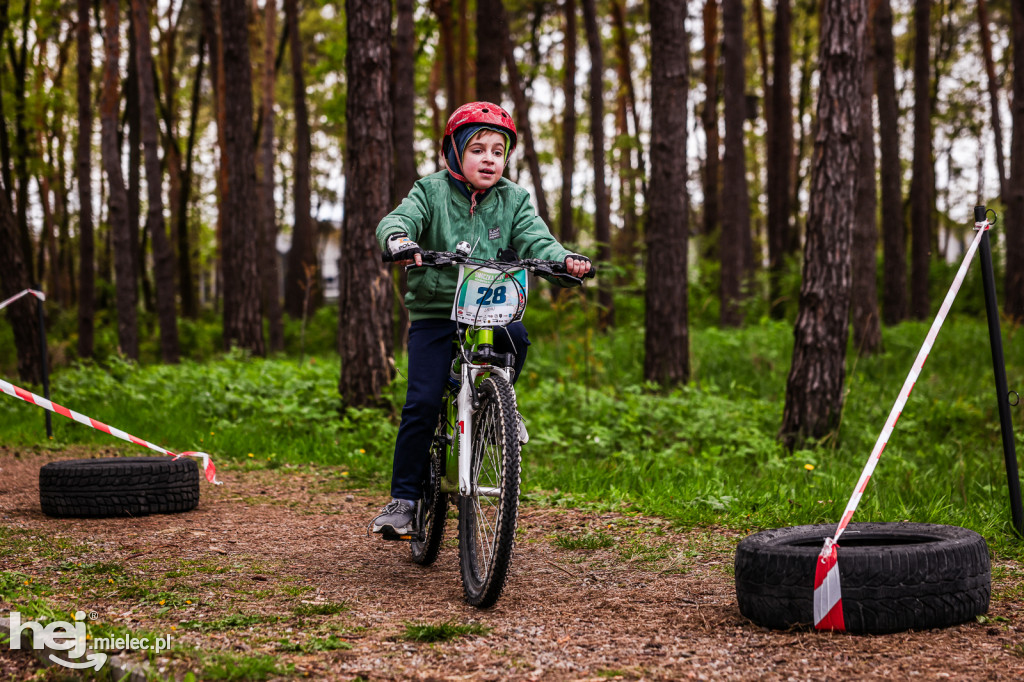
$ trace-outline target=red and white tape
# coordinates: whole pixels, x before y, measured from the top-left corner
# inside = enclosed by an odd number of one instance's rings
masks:
[[[176,454],[156,445],[69,409],[0,379],[0,392],[11,396],[63,416],[100,431],[121,439],[178,459],[185,456],[192,457],[202,460],[205,477],[210,482],[216,485],[222,485],[216,478],[216,468],[209,454],[201,452],[184,452]]]
[[[835,533],[834,537],[827,538],[817,561],[814,597],[814,621],[816,629],[844,630],[838,566],[838,540],[850,522],[879,460],[896,425],[933,346],[942,325],[962,284],[982,237],[991,226],[989,221],[975,223],[976,236],[970,245],[962,263],[930,329],[871,453]]]
[[[26,289],[5,300],[0,303],[0,310],[1,310],[11,303],[27,295],[33,295],[41,301],[45,301],[46,297],[44,293],[40,291],[31,289]]]

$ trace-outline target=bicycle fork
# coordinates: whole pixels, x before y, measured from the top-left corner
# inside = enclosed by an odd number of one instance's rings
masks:
[[[490,497],[500,497],[500,489],[491,487],[482,487],[477,484],[477,478],[472,470],[473,460],[473,441],[474,415],[478,406],[474,406],[475,382],[479,376],[486,373],[500,376],[510,381],[509,373],[503,368],[492,366],[471,366],[463,365],[461,386],[457,398],[457,410],[455,426],[458,440],[458,493],[463,496],[476,495]]]

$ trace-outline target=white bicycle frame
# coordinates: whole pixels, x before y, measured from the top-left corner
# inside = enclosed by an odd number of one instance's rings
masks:
[[[461,369],[461,386],[456,400],[457,410],[455,427],[458,440],[458,490],[461,496],[468,496],[474,494],[487,497],[500,497],[500,490],[496,488],[478,487],[473,479],[472,472],[473,417],[475,412],[473,405],[473,386],[479,376],[486,373],[503,377],[511,384],[511,375],[506,369],[495,366],[483,365],[470,365],[464,362]]]

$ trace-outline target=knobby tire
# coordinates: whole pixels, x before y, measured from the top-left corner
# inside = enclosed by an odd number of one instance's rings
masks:
[[[482,608],[490,607],[497,601],[506,583],[513,556],[518,513],[521,455],[518,431],[518,415],[514,391],[508,381],[498,376],[490,376],[481,383],[479,390],[480,408],[474,415],[472,479],[481,487],[496,488],[499,494],[496,498],[475,494],[459,497],[459,544],[461,573],[467,603]]]

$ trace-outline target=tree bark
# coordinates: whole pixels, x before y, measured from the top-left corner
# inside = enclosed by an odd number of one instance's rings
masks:
[[[246,0],[220,0],[220,14],[222,31],[223,83],[226,120],[231,122],[224,129],[227,158],[221,161],[226,165],[226,185],[222,205],[224,240],[224,342],[226,348],[237,346],[259,356],[265,354],[260,309],[260,293],[258,249],[258,230],[251,229],[250,219],[252,208],[256,203],[256,184],[253,145],[253,113],[252,82]]]
[[[977,9],[982,56],[986,73],[989,98],[989,107],[993,132],[1001,200],[1004,204],[1008,201],[1009,189],[1007,182],[1003,144],[1002,127],[1000,117],[1000,101],[999,94],[1000,84],[996,74],[992,51],[992,42],[988,16],[986,0],[977,0]]]
[[[1024,9],[1020,2],[1012,2],[1012,15],[1013,72],[1012,131],[1010,157],[1011,161],[1009,202],[1007,206],[1007,219],[1005,223],[1006,257],[1004,311],[1008,317],[1017,321],[1024,321],[1024,76],[1024,23]]]
[[[418,176],[416,165],[414,142],[416,106],[415,101],[415,39],[414,8],[412,0],[398,0],[396,4],[397,24],[393,53],[392,74],[392,99],[394,111],[393,140],[395,152],[394,182],[392,196],[396,204],[409,193]],[[396,304],[398,315],[395,339],[396,347],[404,351],[407,345],[409,314],[404,302],[404,296],[407,291],[407,282],[404,270],[398,270],[394,276],[398,292]]]
[[[716,50],[717,44],[718,0],[705,0],[703,15],[704,35],[704,46],[703,51],[705,100],[702,108],[701,121],[706,141],[706,156],[703,177],[704,201],[703,232],[706,240],[705,251],[706,256],[713,256],[711,236],[715,233],[719,226],[720,193],[719,189],[720,161],[720,146],[718,110],[718,75]]]
[[[270,352],[284,351],[284,340],[281,303],[279,289],[278,262],[276,246],[278,232],[276,210],[274,198],[275,180],[274,174],[275,154],[274,146],[275,120],[274,111],[276,74],[274,55],[276,39],[277,0],[266,0],[265,7],[261,100],[261,121],[259,156],[262,171],[259,182],[260,216],[261,220],[260,251],[263,310],[268,322]]]
[[[793,154],[793,104],[790,81],[792,64],[791,43],[791,28],[792,18],[789,0],[777,0],[773,44],[772,83],[769,94],[770,104],[765,110],[771,112],[772,127],[768,145],[767,195],[768,205],[767,223],[769,262],[769,302],[772,317],[781,318],[784,312],[781,278],[790,240],[790,185]]]
[[[32,0],[23,0],[20,46],[16,51],[13,40],[8,39],[7,45],[14,79],[13,97],[15,110],[13,125],[15,133],[15,139],[13,164],[16,183],[13,188],[15,198],[14,215],[16,222],[25,265],[31,281],[35,282],[38,278],[33,269],[33,243],[28,224],[29,185],[30,181],[28,160],[33,152],[29,147],[29,139],[26,119],[27,111],[26,91],[28,72],[29,29],[32,17]]]
[[[518,127],[519,146],[526,158],[535,190],[537,214],[547,225],[551,225],[546,196],[543,186],[541,170],[529,117],[529,111],[518,66],[515,57],[513,37],[508,33],[508,23],[503,7],[499,15],[499,24],[505,27],[502,43],[509,84],[515,109],[515,120],[519,120]]]
[[[576,61],[577,43],[577,9],[575,0],[565,0],[564,10],[565,16],[565,43],[564,58],[565,62],[563,82],[564,105],[562,126],[561,171],[562,179],[559,209],[560,239],[563,244],[574,244],[577,238],[572,207],[573,189],[573,176],[575,165],[577,122],[575,105],[576,99],[575,81],[577,69]]]
[[[392,151],[391,133],[393,114],[389,98],[391,5],[373,0],[346,0],[348,53],[345,58],[349,92],[346,105],[348,159],[345,164],[345,223],[342,233],[339,303],[339,351],[341,358],[339,391],[346,405],[359,407],[377,403],[384,387],[393,378],[392,319],[392,282],[381,261],[375,231],[378,222],[391,208],[390,186]]]
[[[562,91],[566,106],[562,112],[562,137],[561,160],[562,179],[561,196],[558,202],[558,235],[563,245],[574,244],[577,238],[572,212],[572,173],[575,169],[575,134],[577,134],[577,112],[575,112],[575,76],[577,72],[577,5],[574,0],[565,0],[565,68],[562,80]]]
[[[132,243],[128,221],[128,198],[123,179],[118,141],[118,129],[120,34],[119,0],[103,0],[105,58],[100,106],[101,122],[101,152],[108,183],[108,219],[113,240],[114,261],[118,318],[118,333],[120,352],[129,359],[137,360],[139,356],[137,322],[137,294]]]
[[[915,38],[914,43],[914,149],[912,182],[910,192],[911,214],[911,290],[910,315],[917,319],[925,319],[931,314],[929,290],[934,198],[933,193],[934,186],[933,175],[929,41],[930,13],[931,0],[915,0],[914,9]]]
[[[871,0],[865,29],[864,68],[861,93],[860,160],[858,170],[852,248],[851,273],[852,277],[851,314],[855,346],[861,355],[873,355],[882,350],[877,288],[877,199],[873,103],[875,67],[874,63],[872,17],[879,0]]]
[[[502,0],[477,0],[476,33],[477,50],[476,59],[476,95],[479,100],[491,102],[500,105],[502,94],[501,67],[503,58],[502,43],[504,34],[507,29],[495,17],[504,15]]]
[[[790,448],[801,446],[807,439],[820,439],[836,428],[842,410],[851,287],[850,247],[855,215],[857,171],[860,160],[864,65],[864,36],[867,19],[866,0],[825,0],[821,16],[820,79],[818,106],[818,127],[813,158],[811,198],[798,317],[794,333],[795,339],[792,364],[787,383],[785,407],[779,437]]]
[[[723,27],[725,125],[725,149],[723,163],[721,230],[719,248],[721,266],[720,301],[720,321],[723,326],[738,326],[744,321],[741,307],[746,269],[746,245],[750,240],[750,218],[745,156],[744,123],[746,117],[745,76],[743,40],[743,0],[723,0],[722,11]]]
[[[197,49],[198,61],[192,87],[189,129],[184,158],[184,167],[181,178],[181,192],[179,198],[177,235],[178,277],[182,314],[185,318],[196,319],[199,313],[198,294],[194,273],[193,246],[188,217],[192,194],[194,149],[197,130],[198,114],[206,51],[210,48],[206,39],[206,31],[199,29],[198,34],[198,42]]]
[[[89,15],[92,4],[91,0],[77,0],[77,15],[78,23],[76,28],[77,62],[78,138],[76,148],[76,172],[79,213],[78,353],[80,358],[93,358],[94,348],[95,268],[94,262],[95,250],[92,208],[91,163],[91,141],[93,124],[91,90],[92,67],[90,42],[91,38]]]
[[[895,81],[895,54],[892,30],[893,17],[889,0],[880,0],[874,19],[875,53],[877,64],[877,93],[879,116],[881,197],[883,219],[883,320],[888,325],[897,324],[908,317],[905,211],[902,196],[902,173],[899,152],[899,112]]]
[[[687,287],[688,211],[686,155],[677,151],[687,148],[687,107],[689,72],[688,36],[685,29],[686,5],[672,0],[652,0],[650,7],[651,47],[651,154],[650,219],[646,235],[647,257],[646,265],[645,348],[644,379],[667,386],[685,384],[689,378],[688,295]]]
[[[615,119],[616,137],[614,144],[619,184],[619,210],[623,223],[614,240],[613,250],[618,265],[624,266],[623,274],[615,277],[615,284],[621,284],[627,279],[637,258],[638,243],[641,238],[639,225],[637,181],[642,179],[643,172],[634,160],[634,150],[641,148],[638,137],[631,136],[629,127],[631,119],[635,130],[639,131],[637,118],[629,115],[635,112],[635,104],[631,97],[633,89],[625,10],[621,0],[611,0],[611,16],[615,46],[615,69],[619,83],[615,98],[616,102]],[[642,154],[638,164],[643,165]]]
[[[159,150],[155,87],[153,79],[154,67],[152,56],[148,4],[145,0],[131,0],[136,41],[136,59],[138,82],[140,130],[145,157],[147,193],[147,230],[152,238],[155,272],[155,296],[160,329],[161,360],[166,363],[178,363],[180,350],[178,338],[174,275],[175,265],[173,250],[167,234],[163,211],[163,180]]]
[[[591,62],[590,83],[590,121],[594,170],[595,223],[595,238],[598,244],[597,258],[599,262],[608,263],[611,259],[610,208],[605,173],[605,141],[603,125],[604,109],[603,75],[604,69],[603,53],[594,0],[583,0],[583,14]],[[611,287],[611,278],[606,277],[598,280],[598,299],[599,307],[598,326],[603,331],[614,325],[615,314],[613,293]]]
[[[215,0],[199,0],[203,30],[209,50],[210,66],[210,83],[213,95],[211,99],[217,126],[217,143],[220,159],[217,177],[217,188],[220,200],[216,226],[216,257],[212,276],[213,301],[216,308],[217,296],[222,295],[223,287],[217,285],[223,280],[225,261],[224,209],[228,188],[228,151],[225,134],[227,128],[224,63],[220,16],[215,10]]]
[[[311,147],[309,117],[305,94],[303,49],[299,29],[299,15],[297,0],[284,0],[291,55],[295,127],[294,182],[294,223],[291,248],[288,255],[285,286],[285,310],[292,318],[302,318],[305,310],[309,313],[318,306],[322,296],[319,285],[320,275],[317,260],[316,237],[311,211],[310,167],[311,157]]]
[[[131,0],[128,4],[129,25],[127,29],[128,45],[128,69],[124,87],[124,120],[127,126],[128,166],[127,197],[129,234],[132,246],[133,269],[136,289],[141,285],[143,307],[148,313],[153,311],[153,293],[145,269],[144,255],[147,230],[140,230],[141,202],[141,128],[139,104],[139,82],[136,38],[134,14],[131,10]]]
[[[19,378],[25,383],[38,384],[42,381],[42,362],[36,305],[43,305],[33,297],[26,297],[9,305],[6,309],[7,317],[12,327],[17,355]],[[31,283],[20,245],[17,223],[5,193],[0,192],[0,299],[5,299],[30,287]]]
[[[431,0],[431,6],[437,16],[441,33],[440,40],[442,51],[442,65],[444,80],[446,100],[446,109],[450,114],[461,104],[458,100],[455,72],[455,61],[456,57],[454,45],[452,9],[452,0]]]

